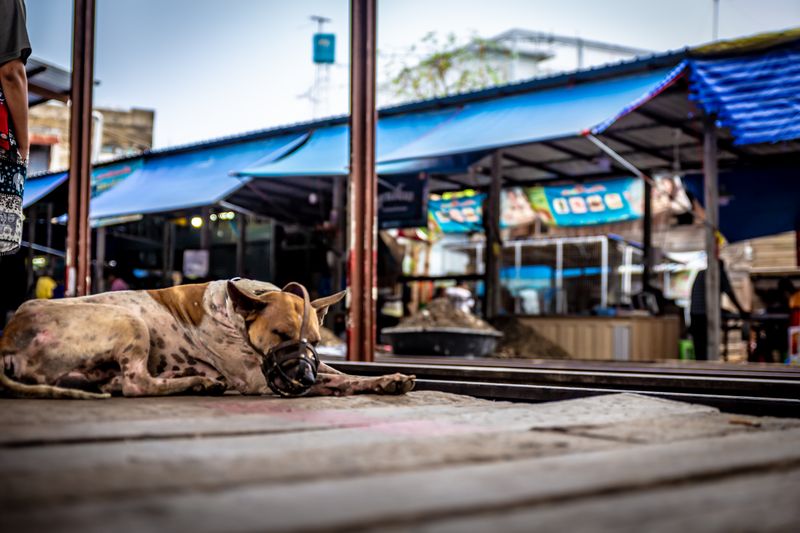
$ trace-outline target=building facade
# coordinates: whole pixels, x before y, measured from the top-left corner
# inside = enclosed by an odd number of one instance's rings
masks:
[[[153,129],[155,114],[154,110],[134,108],[130,109],[96,108],[93,112],[93,162],[101,162],[122,156],[135,154],[151,148],[153,141]],[[29,125],[31,136],[30,173],[35,173],[44,171],[66,169],[69,165],[70,127],[70,108],[57,100],[30,108]]]

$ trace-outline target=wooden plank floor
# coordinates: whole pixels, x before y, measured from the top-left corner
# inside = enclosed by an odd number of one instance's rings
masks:
[[[633,395],[612,395],[534,405],[493,402],[435,392],[416,392],[400,397],[361,396],[341,398],[172,397],[97,401],[0,400],[0,531],[131,531],[583,531],[800,531],[800,420],[761,418],[724,414],[712,408]]]

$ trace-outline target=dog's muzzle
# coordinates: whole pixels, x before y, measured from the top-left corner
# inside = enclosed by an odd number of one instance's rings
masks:
[[[269,387],[274,393],[284,397],[299,396],[306,394],[315,383],[320,362],[315,348],[307,340],[307,328],[312,315],[316,321],[316,315],[312,308],[307,289],[301,285],[293,282],[283,288],[283,292],[290,292],[302,298],[304,302],[303,315],[299,335],[299,340],[291,340],[283,342],[270,349],[265,355],[263,360],[262,369]]]
[[[304,339],[297,341],[289,341],[281,343],[268,351],[263,361],[263,373],[271,390],[278,395],[287,397],[304,395],[315,384],[320,361],[314,346],[309,343]]]

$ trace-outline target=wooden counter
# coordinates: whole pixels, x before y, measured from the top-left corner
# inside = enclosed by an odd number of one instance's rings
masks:
[[[559,345],[575,359],[595,360],[652,361],[678,358],[679,352],[678,343],[680,331],[680,323],[678,317],[673,316],[659,317],[645,317],[553,316],[544,317],[538,316],[524,315],[519,318],[549,340]]]

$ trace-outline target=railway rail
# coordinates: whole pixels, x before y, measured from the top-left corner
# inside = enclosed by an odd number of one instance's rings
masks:
[[[560,362],[549,361],[541,363],[522,360],[477,360],[446,358],[384,357],[373,363],[326,361],[335,368],[350,374],[370,376],[398,372],[416,375],[418,390],[434,390],[468,395],[487,399],[523,402],[537,402],[561,400],[604,394],[626,392],[713,406],[732,413],[789,417],[800,417],[800,371],[780,369],[774,366],[744,367],[699,364],[675,367],[642,363]]]

